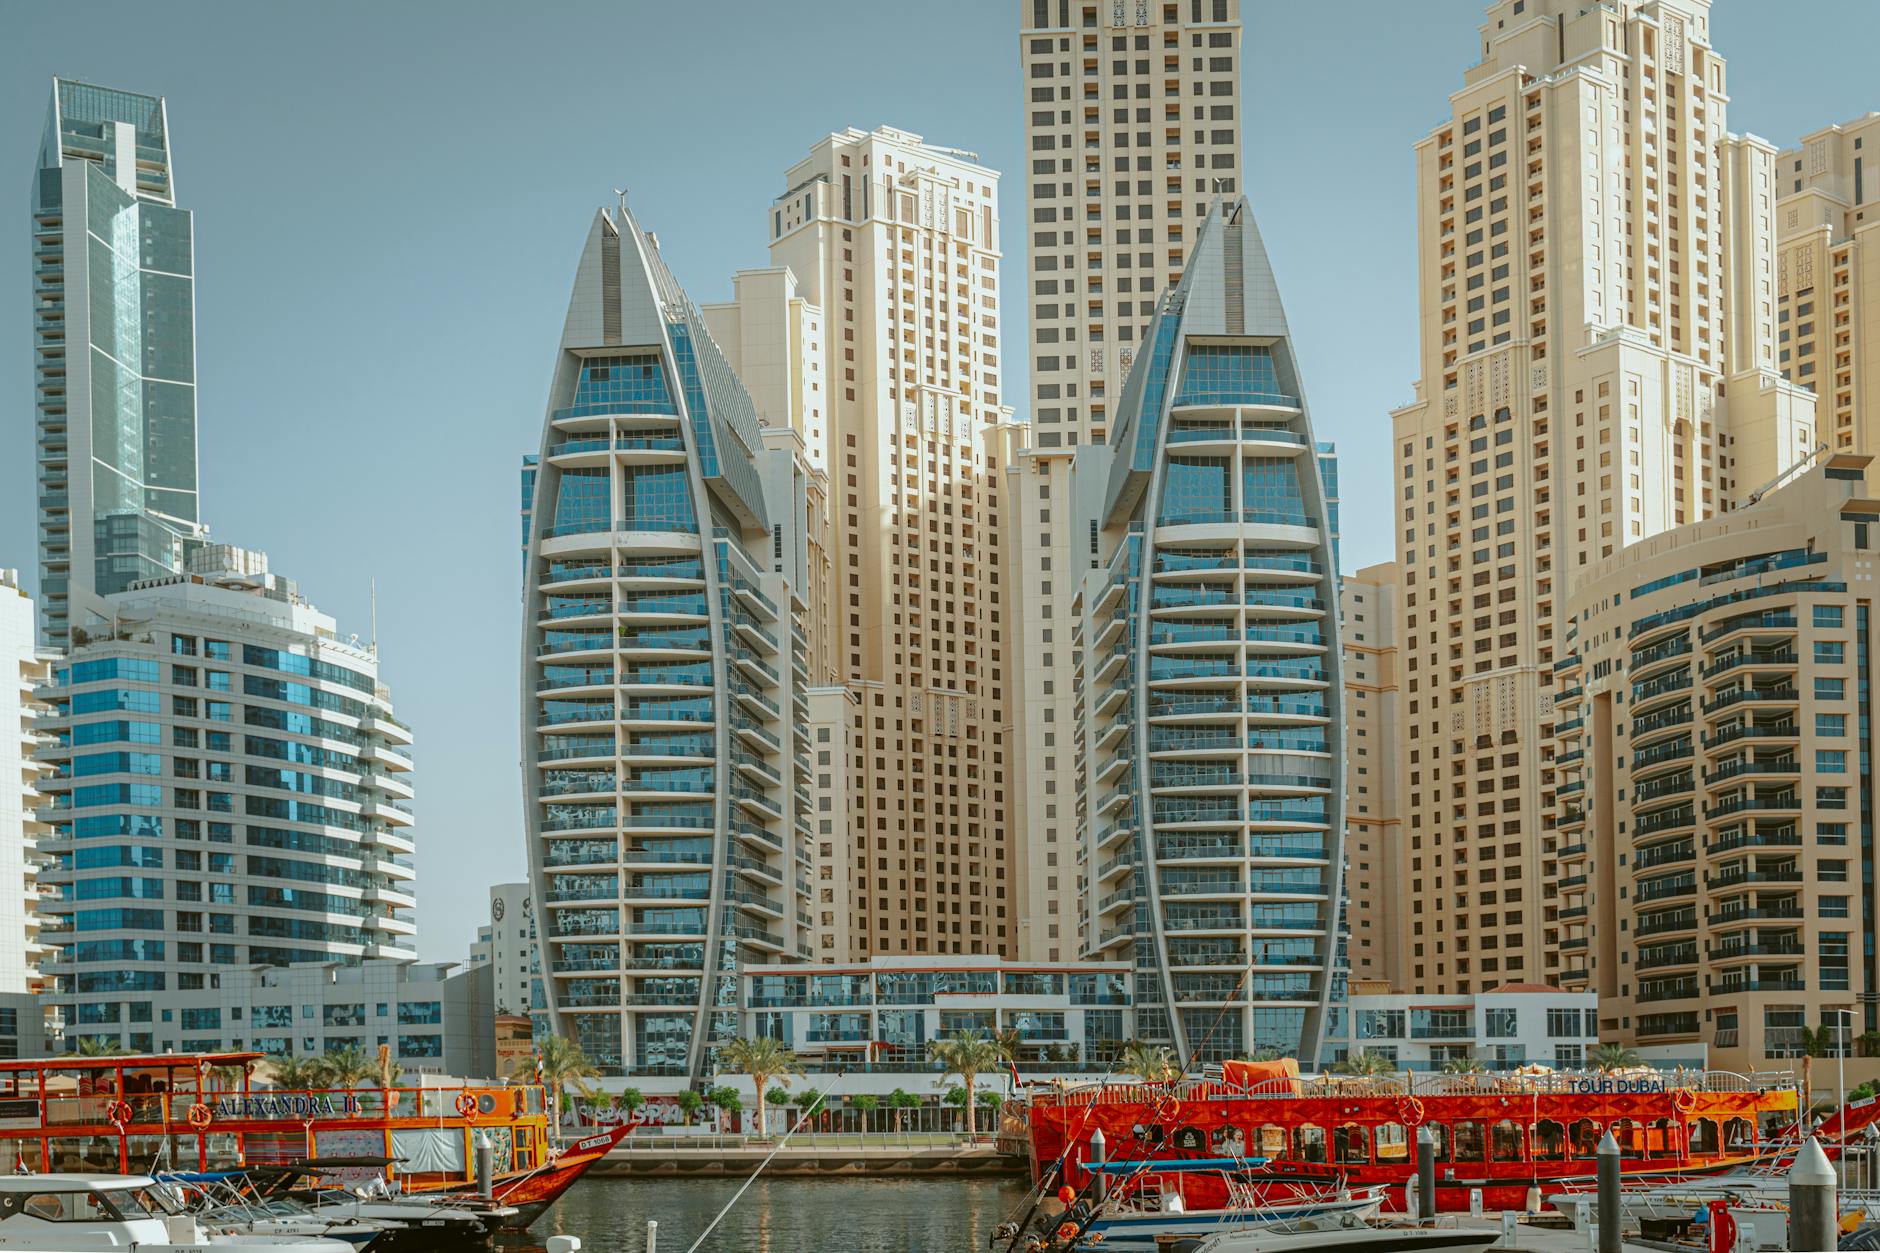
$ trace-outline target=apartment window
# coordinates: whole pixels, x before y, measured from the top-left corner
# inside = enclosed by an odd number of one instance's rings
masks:
[[[1548,1008],[1547,1013],[1547,1033],[1550,1039],[1576,1038],[1580,1036],[1580,1011],[1576,1008]]]
[[[1847,772],[1847,752],[1843,750],[1823,750],[1817,750],[1815,757],[1815,768],[1818,773],[1828,773],[1843,774]]]
[[[1835,605],[1815,605],[1812,610],[1814,626],[1820,628],[1839,628],[1843,626],[1843,610],[1841,606]]]
[[[1816,664],[1833,665],[1843,664],[1845,657],[1845,643],[1838,641],[1816,640],[1813,646],[1813,659]]]
[[[1840,700],[1845,699],[1845,680],[1838,678],[1823,678],[1819,677],[1814,680],[1814,696],[1816,700]]]
[[[1847,716],[1843,714],[1827,714],[1817,713],[1815,720],[1815,735],[1822,737],[1839,737],[1846,735],[1846,724]]]

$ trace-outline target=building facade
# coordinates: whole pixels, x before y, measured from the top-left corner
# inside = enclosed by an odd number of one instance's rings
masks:
[[[185,573],[140,582],[106,600],[112,626],[93,632],[55,667],[51,683],[37,693],[54,710],[39,760],[55,769],[37,785],[45,796],[42,882],[57,886],[39,938],[59,951],[45,962],[49,998],[70,1024],[68,1044],[90,1039],[140,1052],[193,1046],[172,1017],[180,993],[214,991],[233,967],[416,958],[410,731],[395,719],[373,649],[337,635],[333,620],[302,599],[292,582],[268,572],[265,555],[238,549],[198,547]]]
[[[1402,731],[1398,769],[1407,869],[1409,987],[1462,993],[1512,980],[1558,982],[1566,969],[1559,883],[1580,874],[1552,826],[1558,776],[1548,757],[1566,598],[1596,563],[1656,533],[1718,514],[1813,451],[1813,397],[1779,378],[1775,356],[1773,148],[1727,131],[1724,63],[1710,43],[1706,0],[1587,5],[1577,0],[1498,0],[1480,28],[1481,59],[1450,99],[1450,115],[1416,145],[1421,374],[1414,402],[1393,413],[1399,468],[1397,559],[1401,574]]]
[[[1349,911],[1350,969],[1353,980],[1381,980],[1394,987],[1408,987],[1402,890],[1403,853],[1397,770],[1400,703],[1399,661],[1396,635],[1399,619],[1397,568],[1386,561],[1340,577],[1340,590],[1346,721],[1347,900],[1358,905]]]
[[[1075,590],[1094,560],[1070,510],[1072,457],[1081,444],[1106,442],[1117,399],[1163,290],[1178,283],[1192,241],[1213,195],[1240,191],[1240,0],[1186,0],[1123,4],[1107,0],[1020,0],[1020,63],[1025,85],[1026,196],[1029,237],[1026,298],[1031,342],[1029,428],[1006,456],[1010,563],[1020,586],[1038,593],[1013,600],[1006,635],[1027,661],[1012,677],[1013,824],[1020,917],[1016,951],[1038,961],[1076,957],[1092,939],[1079,926],[1076,832],[1080,820],[1075,741],[1077,677]]]
[[[40,841],[48,830],[38,811],[45,802],[37,784],[50,770],[37,756],[52,737],[44,730],[51,708],[38,694],[51,678],[51,658],[36,647],[35,605],[21,587],[17,570],[0,568],[0,879],[6,890],[0,897],[0,1058],[43,1055],[49,1033],[56,1032],[58,1020],[43,1010],[40,964],[46,950],[39,937],[42,897],[56,890],[40,883]]]
[[[596,215],[582,251],[556,361],[535,482],[523,601],[523,796],[549,1024],[606,1071],[699,1077],[711,1067],[711,1050],[738,1034],[737,974],[746,964],[811,957],[807,643],[794,587],[805,578],[784,517],[766,504],[767,492],[793,502],[804,482],[799,438],[786,428],[779,448],[760,430],[751,400],[647,235],[623,207]]]
[[[1343,978],[1339,904],[1345,855],[1344,700],[1334,551],[1318,454],[1277,288],[1248,204],[1224,200],[1201,227],[1186,269],[1150,324],[1149,350],[1126,381],[1112,444],[1079,452],[1080,507],[1093,521],[1105,563],[1085,582],[1083,708],[1089,793],[1082,854],[1092,955],[1132,964],[1138,1032],[1171,1043],[1184,1057],[1212,1061],[1269,1048],[1310,1061],[1342,1033]]]
[[[839,681],[853,696],[846,795],[833,795],[836,770],[815,772],[820,866],[843,861],[849,872],[848,919],[823,934],[848,936],[847,960],[885,953],[1005,953],[1014,937],[1008,665],[1011,584],[1004,561],[1004,448],[1010,417],[1000,406],[998,175],[966,154],[887,127],[829,134],[792,168],[769,212],[770,260],[793,274],[800,299],[821,312],[824,401],[809,406],[805,445],[828,450],[829,644]]]
[[[520,1016],[539,1020],[545,1034],[548,1028],[545,995],[541,983],[541,969],[533,890],[527,881],[493,885],[489,892],[489,923],[478,929],[478,941],[467,964],[473,967],[487,964],[491,970],[491,1006],[495,1016]]]
[[[1343,1057],[1366,1051],[1383,1055],[1403,1070],[1438,1071],[1457,1063],[1476,1062],[1489,1071],[1536,1066],[1577,1071],[1588,1067],[1589,1053],[1600,1042],[1598,1000],[1591,992],[1568,992],[1548,985],[1506,984],[1466,996],[1405,994],[1354,977],[1351,987],[1349,1037],[1333,1047]],[[1695,1070],[1705,1069],[1701,1048],[1685,1058]]]
[[[1880,505],[1866,490],[1867,456],[1831,453],[1819,466],[1748,508],[1655,536],[1599,562],[1571,598],[1570,652],[1561,658],[1553,759],[1561,779],[1560,839],[1575,846],[1576,878],[1562,882],[1563,985],[1599,994],[1601,1035],[1650,1051],[1708,1049],[1714,1066],[1744,1072],[1781,1068],[1769,1060],[1802,1055],[1801,1028],[1841,1027],[1845,1044],[1880,1029],[1873,936],[1875,922],[1870,694],[1875,673],[1874,552],[1880,544]],[[1871,1078],[1880,1065],[1863,1058],[1848,1065]]]
[[[1804,136],[1796,148],[1781,152],[1776,159],[1777,219],[1778,366],[1784,377],[1816,392],[1819,439],[1836,452],[1870,452],[1880,449],[1880,164],[1880,112]]]
[[[109,619],[101,597],[183,567],[185,542],[201,535],[197,477],[192,214],[175,203],[166,110],[161,98],[55,78],[32,196],[33,302],[40,543],[40,638],[47,645],[64,648],[73,631]]]
[[[928,1070],[927,1043],[966,1031],[1017,1036],[1013,1063],[1022,1070],[1089,1069],[1100,1072],[1124,1044],[1135,1037],[1128,963],[1021,964],[987,954],[975,957],[877,957],[864,962],[826,965],[751,967],[744,975],[745,1034],[780,1039],[814,1069]]]

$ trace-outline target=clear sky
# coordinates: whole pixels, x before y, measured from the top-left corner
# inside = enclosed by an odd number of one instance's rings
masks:
[[[179,202],[196,212],[203,512],[218,539],[259,548],[346,632],[366,633],[373,578],[384,676],[416,736],[420,949],[426,959],[460,960],[486,910],[486,885],[524,874],[518,771],[518,456],[538,446],[547,384],[578,252],[592,214],[620,185],[696,302],[727,298],[733,269],[766,264],[766,211],[789,165],[830,130],[891,124],[975,153],[1002,173],[1007,400],[1024,416],[1024,169],[1016,0],[594,3],[11,3],[0,12],[0,166],[15,190],[0,206],[0,357],[0,566],[35,567],[27,187],[54,74],[167,96]],[[1388,410],[1410,399],[1416,368],[1411,144],[1437,122],[1477,49],[1478,0],[1245,0],[1245,182],[1281,283],[1319,434],[1341,446],[1345,562],[1355,566],[1390,557],[1389,525],[1366,505],[1389,491]],[[1729,124],[1786,146],[1804,132],[1880,107],[1880,5],[1871,0],[1719,0],[1711,33],[1729,68]]]

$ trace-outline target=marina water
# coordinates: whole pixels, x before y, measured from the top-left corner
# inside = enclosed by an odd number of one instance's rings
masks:
[[[1025,1198],[1025,1184],[1017,1179],[906,1179],[849,1177],[837,1179],[758,1179],[719,1225],[699,1253],[964,1253],[985,1249],[993,1229]],[[502,1248],[520,1253],[541,1249],[550,1235],[574,1235],[582,1239],[583,1253],[642,1253],[647,1218],[659,1220],[658,1253],[683,1253],[738,1190],[743,1178],[697,1179],[590,1177],[577,1184],[524,1236],[503,1242]]]

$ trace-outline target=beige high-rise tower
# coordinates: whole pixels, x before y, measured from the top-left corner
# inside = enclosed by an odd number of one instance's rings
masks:
[[[1488,7],[1478,41],[1481,57],[1450,100],[1449,116],[1416,145],[1422,368],[1415,402],[1393,413],[1399,467],[1395,522],[1401,581],[1402,734],[1398,743],[1410,986],[1462,993],[1504,982],[1561,979],[1561,914],[1585,909],[1586,841],[1554,830],[1564,776],[1548,745],[1567,719],[1554,714],[1566,594],[1594,563],[1652,534],[1720,512],[1793,466],[1814,449],[1813,399],[1775,372],[1774,148],[1727,132],[1724,63],[1710,45],[1708,1],[1503,0]]]
[[[1038,961],[1075,959],[1094,938],[1079,932],[1076,829],[1083,799],[1077,784],[1073,590],[1095,560],[1093,535],[1079,532],[1072,514],[1070,461],[1079,444],[1106,442],[1114,407],[1160,293],[1177,282],[1213,196],[1240,193],[1240,0],[1020,0],[1020,54],[1025,114],[1031,400],[1028,435],[1008,460],[1012,554],[1022,589],[1011,631],[1027,662],[1017,676],[1012,739],[1019,952]]]
[[[829,644],[846,698],[827,693],[815,705],[819,840],[835,837],[816,870],[847,881],[846,906],[820,958],[844,944],[849,959],[885,954],[1010,952],[1013,943],[1006,676],[1010,570],[1001,558],[1008,414],[1000,408],[998,175],[958,150],[929,145],[916,135],[886,127],[829,134],[789,171],[770,213],[771,261],[794,275],[800,297],[820,312],[833,595]]]
[[[1348,912],[1350,977],[1359,980],[1381,980],[1396,988],[1408,987],[1405,972],[1405,921],[1401,891],[1405,864],[1397,778],[1400,701],[1398,631],[1400,615],[1397,566],[1387,561],[1360,570],[1339,580],[1345,698],[1346,880],[1349,899],[1363,906]]]
[[[1821,436],[1835,451],[1880,452],[1880,113],[1869,113],[1858,119],[1812,133],[1777,157],[1778,309],[1778,365],[1785,377],[1816,391]]]

